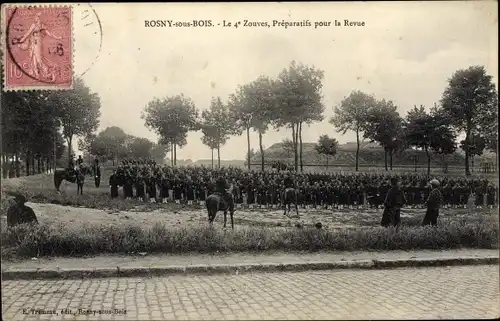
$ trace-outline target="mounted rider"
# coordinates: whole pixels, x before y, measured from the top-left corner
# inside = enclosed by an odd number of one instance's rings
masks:
[[[284,180],[284,184],[285,190],[289,188],[295,188],[295,184],[292,177],[289,175],[287,175]]]
[[[215,186],[215,194],[217,194],[222,197],[223,201],[227,207],[228,204],[228,199],[229,201],[231,197],[231,193],[227,191],[230,187],[227,183],[225,177],[221,176],[217,179]]]

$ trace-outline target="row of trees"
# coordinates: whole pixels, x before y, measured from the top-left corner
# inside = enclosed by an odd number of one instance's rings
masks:
[[[247,140],[247,163],[250,168],[250,158],[252,154],[250,136],[252,130],[258,133],[262,168],[264,167],[263,135],[271,128],[277,129],[286,128],[291,129],[292,143],[296,169],[298,169],[299,159],[302,168],[302,132],[303,126],[323,119],[324,108],[321,92],[323,77],[323,71],[310,67],[292,62],[288,68],[283,69],[276,79],[262,76],[244,86],[239,86],[235,92],[229,95],[228,102],[224,103],[220,97],[213,98],[208,109],[204,110],[200,116],[198,110],[190,99],[181,95],[160,99],[156,98],[149,102],[145,108],[142,116],[147,127],[156,132],[163,141],[170,145],[174,152],[172,156],[175,165],[176,159],[175,149],[177,145],[181,147],[186,143],[187,132],[200,129],[203,133],[202,142],[213,151],[217,151],[218,164],[220,165],[220,149],[232,135],[240,135],[246,132]]]
[[[293,61],[288,68],[283,69],[275,80],[263,75],[247,84],[238,87],[234,93],[230,94],[225,104],[220,97],[213,98],[208,109],[204,110],[201,114],[190,99],[181,95],[159,99],[155,98],[144,108],[143,117],[147,127],[155,131],[164,143],[171,146],[173,165],[176,161],[176,147],[186,145],[187,132],[201,130],[203,134],[202,142],[212,150],[212,161],[215,150],[220,164],[220,149],[232,135],[247,134],[247,164],[250,168],[251,157],[254,153],[251,148],[250,133],[253,129],[258,135],[262,170],[264,166],[263,136],[270,128],[291,130],[291,139],[286,140],[285,148],[294,155],[294,165],[296,170],[303,168],[302,155],[302,130],[304,125],[323,120],[324,105],[322,99],[323,71]],[[466,135],[460,146],[465,152],[465,173],[470,176],[469,161],[474,155],[480,155],[486,147],[497,153],[497,91],[490,77],[482,66],[473,66],[467,69],[456,71],[449,80],[440,102],[428,111],[422,106],[411,109],[404,118],[399,115],[397,106],[390,100],[377,100],[374,96],[355,90],[334,109],[334,115],[328,120],[338,132],[344,134],[348,131],[355,132],[357,141],[356,172],[359,168],[359,148],[361,140],[366,139],[380,144],[385,150],[385,169],[392,168],[393,155],[409,148],[419,149],[426,152],[429,173],[432,154],[446,155],[455,152],[457,138],[461,133]],[[325,135],[320,137],[316,150],[327,157],[335,156],[338,142]]]
[[[389,155],[392,170],[392,156],[394,152],[399,152],[411,147],[425,151],[428,159],[428,173],[430,173],[431,153],[443,155],[454,153],[457,147],[457,137],[461,134],[465,134],[465,138],[460,142],[460,146],[465,152],[465,175],[471,175],[469,161],[476,155],[481,155],[486,147],[498,154],[498,126],[497,91],[490,75],[487,75],[485,69],[479,66],[473,66],[467,69],[456,71],[450,79],[439,104],[435,104],[428,113],[424,106],[416,107],[409,111],[405,118],[401,117],[397,111],[397,107],[390,101],[383,100],[377,101],[374,96],[358,91],[353,92],[350,96],[344,99],[339,106],[334,109],[334,115],[329,121],[341,134],[350,131],[355,132],[357,140],[356,169],[358,171],[358,162],[360,138],[378,142],[384,149],[386,154],[385,166],[387,170],[387,155]]]
[[[2,141],[2,170],[9,171],[14,171],[16,176],[20,176],[21,163],[24,163],[24,170],[26,175],[44,171],[56,167],[57,162],[63,155],[65,148],[71,154],[74,139],[79,136],[84,137],[90,135],[98,128],[100,113],[100,100],[98,95],[90,91],[81,79],[76,79],[74,83],[74,89],[61,91],[18,91],[2,92],[1,96],[2,114],[1,121],[2,129],[1,133]]]
[[[80,139],[78,143],[79,150],[84,151],[89,157],[94,156],[103,161],[111,161],[114,167],[117,160],[126,158],[137,159],[153,159],[158,163],[163,163],[167,152],[166,146],[152,142],[146,138],[138,137],[126,134],[120,127],[112,126],[105,129],[96,135],[92,134]]]

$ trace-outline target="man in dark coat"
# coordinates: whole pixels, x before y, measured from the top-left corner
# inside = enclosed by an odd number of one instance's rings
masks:
[[[391,187],[388,191],[384,203],[384,210],[381,222],[381,226],[387,227],[390,225],[397,227],[400,223],[400,212],[401,208],[406,202],[403,190],[400,187],[399,181],[395,176],[391,180]]]
[[[15,197],[15,204],[9,207],[7,213],[7,223],[8,227],[12,227],[19,224],[29,223],[33,223],[38,224],[38,221],[34,212],[33,209],[25,205],[26,199],[23,195],[16,193],[6,193]]]
[[[118,197],[118,184],[119,178],[116,170],[114,170],[112,175],[110,176],[109,181],[110,190],[111,198],[115,198]]]
[[[439,189],[440,184],[438,180],[434,179],[430,181],[431,191],[428,198],[424,204],[427,208],[427,210],[423,221],[421,226],[429,225],[436,226],[440,208],[443,203],[443,198],[441,193]]]

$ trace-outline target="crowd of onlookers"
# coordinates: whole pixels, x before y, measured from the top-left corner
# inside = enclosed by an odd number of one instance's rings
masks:
[[[206,197],[215,191],[216,180],[222,177],[233,187],[232,191],[236,203],[258,204],[262,205],[279,204],[285,176],[290,176],[294,181],[298,196],[298,203],[304,205],[357,205],[366,204],[381,205],[390,186],[390,177],[398,177],[409,206],[417,206],[424,203],[430,193],[429,182],[431,178],[439,180],[445,206],[462,206],[466,205],[470,195],[473,195],[477,206],[487,205],[492,206],[497,203],[498,188],[492,182],[482,178],[450,177],[430,177],[420,174],[353,173],[349,174],[327,173],[302,173],[278,171],[256,171],[233,167],[227,167],[216,169],[201,166],[189,167],[158,166],[153,162],[124,161],[110,177],[111,197],[118,197],[118,188],[122,186],[124,198],[144,198],[147,193],[150,199],[160,200],[165,199],[184,201],[204,201]]]

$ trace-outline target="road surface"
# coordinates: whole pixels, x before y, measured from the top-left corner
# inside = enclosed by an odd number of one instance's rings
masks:
[[[461,267],[413,268],[386,270],[350,270],[274,273],[263,273],[232,275],[155,277],[149,278],[126,278],[63,280],[2,281],[2,311],[4,320],[176,320],[264,319],[423,319],[446,318],[492,318],[500,316],[499,281],[499,266],[465,266]]]

